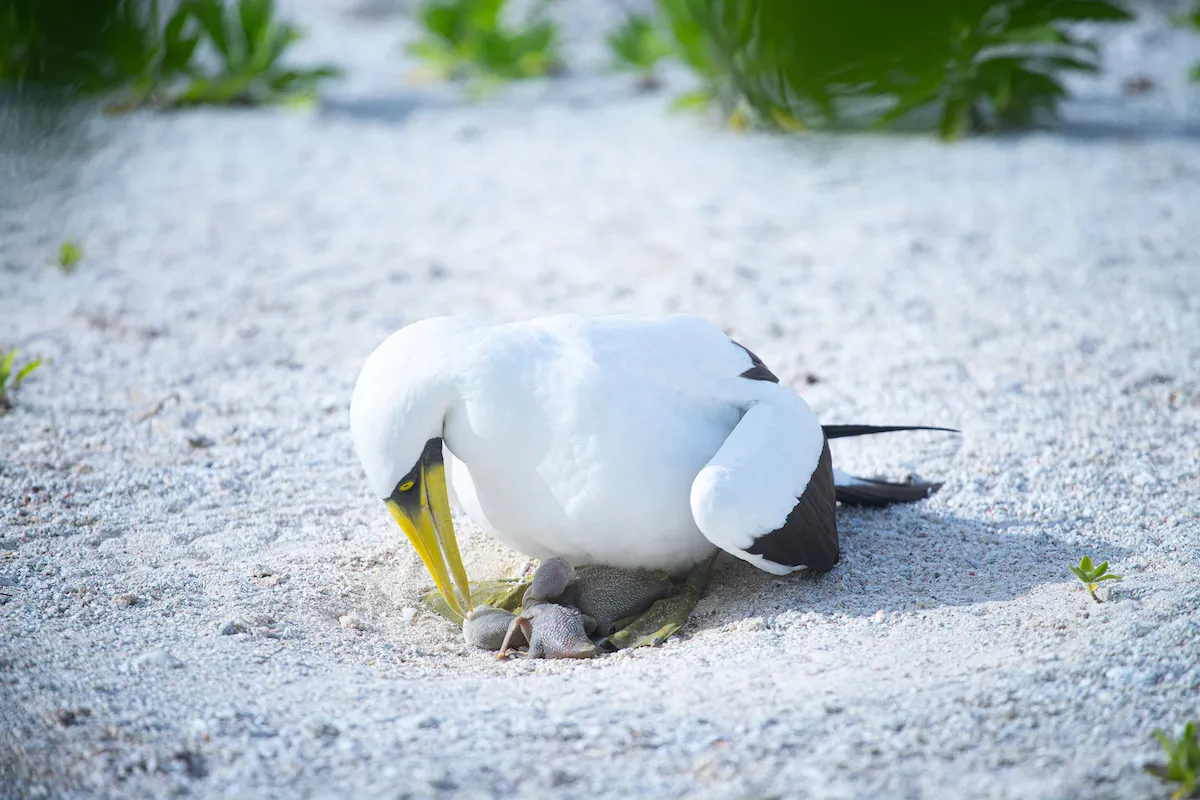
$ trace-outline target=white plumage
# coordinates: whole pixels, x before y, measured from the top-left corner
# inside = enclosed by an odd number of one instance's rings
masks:
[[[816,470],[826,441],[814,412],[792,390],[773,382],[744,376],[756,365],[750,354],[710,323],[688,315],[657,318],[560,316],[505,325],[446,317],[415,323],[393,334],[367,359],[350,406],[354,441],[375,493],[386,499],[413,468],[429,439],[443,438],[448,480],[462,509],[486,531],[517,550],[534,557],[566,556],[572,563],[685,570],[719,547],[778,575],[803,566],[780,564],[746,551],[759,537],[783,527]]]

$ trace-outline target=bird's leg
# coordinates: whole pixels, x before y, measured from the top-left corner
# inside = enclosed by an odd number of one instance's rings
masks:
[[[533,645],[532,626],[530,620],[519,615],[512,620],[497,656],[497,660],[503,660],[516,653],[515,649],[509,649],[515,634],[519,631],[524,635],[526,641],[530,643],[527,657],[536,657],[533,653],[534,643]]]
[[[716,558],[716,554],[695,566],[679,591],[673,596],[658,600],[644,613],[636,617],[626,626],[609,636],[605,641],[618,649],[659,645],[686,623],[692,611],[698,603],[710,578]]]

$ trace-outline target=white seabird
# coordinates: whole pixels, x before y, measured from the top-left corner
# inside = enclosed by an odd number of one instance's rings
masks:
[[[504,325],[448,316],[414,323],[389,336],[367,359],[354,390],[350,413],[353,441],[370,483],[413,544],[450,607],[464,615],[473,607],[448,508],[453,499],[482,530],[531,557],[563,556],[573,563],[684,572],[720,548],[773,574],[832,568],[839,556],[835,503],[881,504],[925,498],[937,484],[897,485],[840,475],[836,486],[827,439],[908,427],[822,426],[804,400],[778,380],[759,359],[707,321],[687,315],[660,317],[560,315]]]

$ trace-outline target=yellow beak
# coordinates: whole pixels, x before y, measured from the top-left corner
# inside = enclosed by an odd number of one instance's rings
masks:
[[[392,500],[385,501],[389,510],[418,553],[446,603],[464,619],[473,609],[468,581],[458,548],[449,507],[444,467],[441,463],[430,463],[423,461],[420,467],[420,476],[416,488],[419,493],[419,502],[407,503],[403,506]]]

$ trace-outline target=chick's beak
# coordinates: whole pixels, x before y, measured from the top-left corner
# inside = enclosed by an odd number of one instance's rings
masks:
[[[439,451],[437,460],[423,459],[420,466],[420,477],[416,489],[401,501],[394,498],[386,501],[387,507],[418,553],[442,596],[451,609],[464,618],[473,610],[468,580],[458,548],[449,507],[444,466],[441,462]]]

